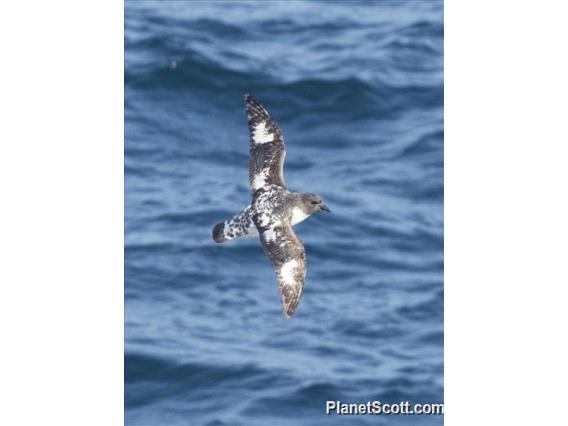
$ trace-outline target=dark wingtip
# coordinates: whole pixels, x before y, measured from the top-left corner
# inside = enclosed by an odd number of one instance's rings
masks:
[[[244,98],[245,104],[254,103],[258,103],[258,102],[254,96],[250,94],[246,93],[244,96]]]
[[[215,225],[213,229],[212,236],[214,241],[218,243],[221,243],[227,240],[227,239],[224,234],[224,224],[225,223],[221,222]]]
[[[269,112],[255,97],[250,94],[244,94],[245,105],[246,109],[249,116],[249,119],[253,117],[260,119],[270,119],[271,117]]]
[[[297,301],[296,303],[294,303],[284,307],[284,316],[286,320],[288,320],[292,318],[296,312],[299,304]]]
[[[284,316],[286,320],[290,320],[295,313],[295,309],[293,309],[286,311],[285,309],[284,314]]]

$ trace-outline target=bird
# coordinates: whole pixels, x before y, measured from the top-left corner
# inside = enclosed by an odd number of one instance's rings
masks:
[[[269,258],[275,273],[283,307],[284,318],[289,319],[296,313],[303,291],[307,272],[307,261],[303,243],[295,233],[292,227],[316,213],[331,211],[316,193],[292,192],[286,188],[283,172],[286,149],[282,132],[277,123],[267,109],[253,95],[245,94],[244,98],[250,136],[249,182],[251,195],[251,203],[237,215],[230,219],[216,224],[213,228],[212,236],[215,243],[222,243],[240,237],[258,236],[265,255]]]

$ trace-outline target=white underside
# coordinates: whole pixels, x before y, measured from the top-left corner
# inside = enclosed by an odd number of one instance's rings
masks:
[[[301,222],[306,219],[310,215],[305,214],[303,210],[297,207],[294,207],[292,211],[291,222],[292,225],[294,225]]]

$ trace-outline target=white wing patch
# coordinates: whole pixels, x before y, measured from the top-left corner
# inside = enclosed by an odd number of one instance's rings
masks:
[[[272,229],[268,229],[264,234],[267,242],[273,242],[275,241],[277,237],[277,232]]]
[[[280,273],[283,283],[290,285],[295,285],[296,283],[294,277],[294,273],[295,269],[298,265],[297,259],[293,259],[283,264],[281,268]]]
[[[252,190],[254,191],[265,186],[267,184],[267,180],[269,172],[269,169],[264,169],[259,173],[255,175],[252,184]]]
[[[262,144],[272,142],[274,141],[274,135],[268,132],[265,122],[261,121],[254,127],[252,137],[254,144]]]

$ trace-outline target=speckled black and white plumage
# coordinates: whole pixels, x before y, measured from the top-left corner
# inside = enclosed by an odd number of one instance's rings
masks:
[[[296,311],[302,294],[307,271],[305,250],[302,241],[294,234],[292,226],[304,220],[312,214],[322,210],[329,211],[317,195],[309,193],[288,192],[283,177],[283,166],[286,153],[282,132],[267,110],[252,96],[244,95],[250,134],[250,149],[249,180],[252,196],[252,203],[234,218],[217,224],[213,229],[213,239],[220,243],[237,237],[259,235],[263,250],[270,260],[276,275],[286,318],[290,318]]]
[[[238,215],[227,221],[216,224],[213,231],[213,237],[216,242],[220,243],[235,238],[245,236],[256,236],[258,233],[253,221],[253,216],[255,211],[251,205],[250,205],[238,214]]]
[[[285,184],[283,174],[283,166],[286,153],[282,133],[277,124],[272,118],[266,109],[252,96],[246,95],[245,100],[250,137],[249,181],[252,195],[258,189],[268,185],[274,184],[285,188]]]
[[[253,221],[260,235],[260,240],[265,254],[269,257],[276,275],[286,318],[292,316],[296,310],[302,294],[307,271],[306,258],[303,243],[294,233],[292,229],[292,211],[297,202],[297,194],[292,193],[277,185],[270,185],[257,190],[253,198],[253,205],[256,212],[253,216]]]

